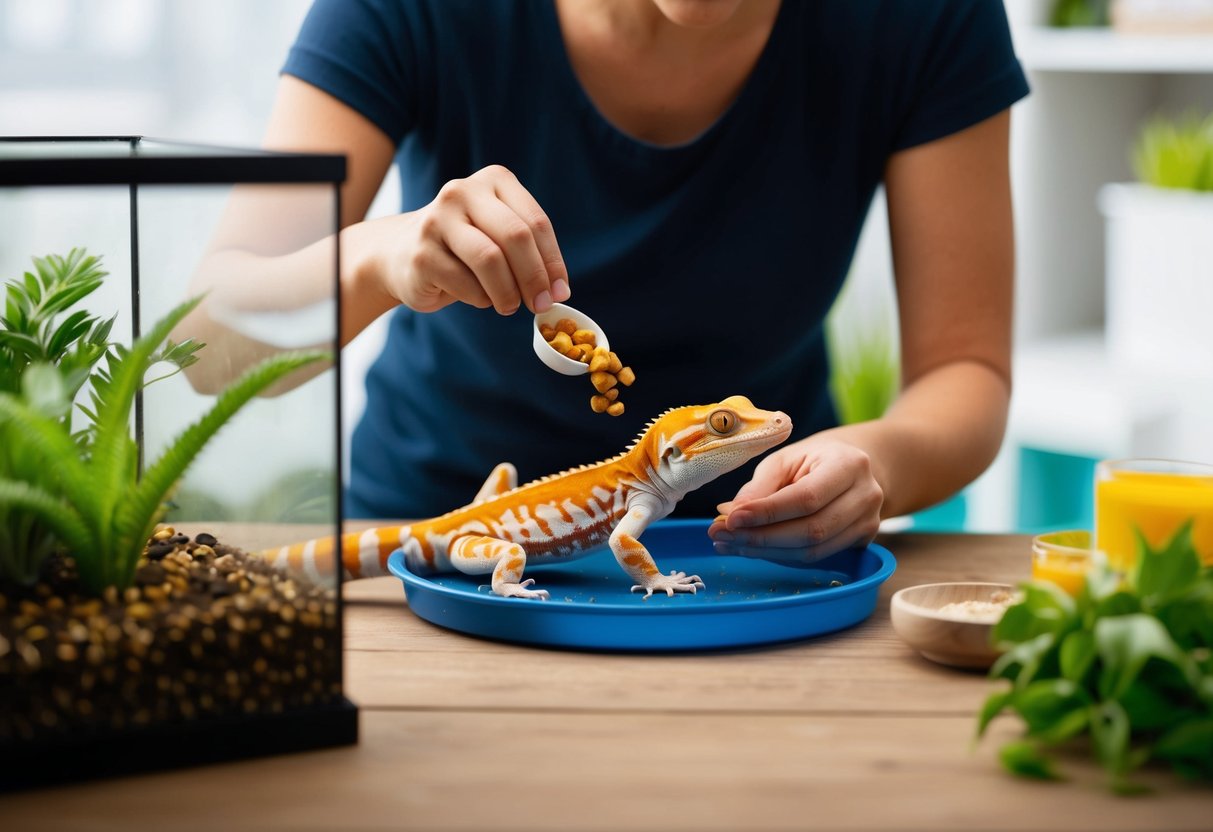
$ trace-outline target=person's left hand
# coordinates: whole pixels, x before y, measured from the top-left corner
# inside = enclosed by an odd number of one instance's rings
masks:
[[[781,448],[760,461],[752,478],[732,500],[717,506],[722,515],[707,529],[717,553],[791,562],[809,563],[846,548],[866,545],[873,540],[879,528],[884,494],[873,473],[868,453],[835,437],[819,434]]]

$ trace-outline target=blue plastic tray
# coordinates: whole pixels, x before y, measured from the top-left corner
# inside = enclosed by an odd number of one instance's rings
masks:
[[[491,639],[555,647],[596,650],[649,651],[722,649],[801,639],[851,627],[865,620],[874,610],[879,587],[896,569],[891,552],[877,545],[841,552],[806,568],[716,554],[706,533],[708,520],[669,520],[655,523],[641,539],[665,574],[676,569],[701,576],[707,587],[696,594],[680,593],[670,598],[661,592],[644,601],[643,593],[629,593],[632,581],[617,564],[608,548],[558,566],[528,566],[525,576],[536,579],[534,587],[548,590],[552,597],[546,601],[501,598],[490,593],[487,576],[455,574],[419,576],[408,571],[400,549],[390,555],[387,568],[403,581],[408,606],[421,618],[446,628]]]

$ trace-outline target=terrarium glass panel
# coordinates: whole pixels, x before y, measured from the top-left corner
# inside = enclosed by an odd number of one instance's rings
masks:
[[[336,229],[344,159],[114,139],[77,141],[0,140],[0,280],[6,284],[0,340],[0,746],[10,762],[52,743],[163,738],[175,728],[192,731],[193,744],[257,736],[257,724],[274,724],[274,741],[234,743],[229,757],[352,741],[355,723],[342,691],[340,571],[334,550],[340,516]]]

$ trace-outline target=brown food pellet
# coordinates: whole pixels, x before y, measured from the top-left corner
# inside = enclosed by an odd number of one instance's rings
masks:
[[[616,386],[618,382],[615,376],[606,372],[595,372],[590,374],[590,379],[592,384],[599,393],[605,393],[607,390]]]
[[[552,347],[563,354],[572,349],[573,345],[570,336],[563,332],[558,332],[549,342]]]
[[[588,365],[591,382],[597,392],[591,399],[591,409],[597,413],[605,412],[613,416],[622,415],[625,406],[619,401],[617,385],[631,386],[635,379],[635,372],[629,367],[625,367],[616,354],[597,344],[596,334],[591,330],[578,328],[572,319],[562,318],[553,325],[545,323],[539,326],[539,333],[551,347],[565,357]]]
[[[589,363],[589,368],[591,372],[604,372],[608,370],[609,364],[609,358],[605,351],[599,349],[595,350]]]

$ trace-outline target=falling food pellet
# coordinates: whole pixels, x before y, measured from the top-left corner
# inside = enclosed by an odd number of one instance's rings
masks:
[[[625,412],[625,405],[618,400],[618,384],[628,388],[635,382],[635,374],[631,367],[624,366],[616,354],[597,344],[597,336],[592,330],[578,329],[574,321],[568,318],[561,318],[555,325],[545,324],[540,325],[540,334],[552,348],[564,356],[587,365],[591,382],[596,392],[590,399],[590,405],[593,412],[619,416]]]

